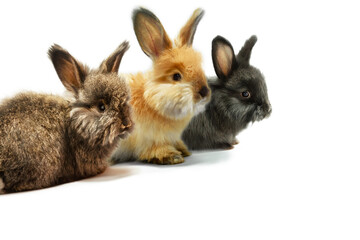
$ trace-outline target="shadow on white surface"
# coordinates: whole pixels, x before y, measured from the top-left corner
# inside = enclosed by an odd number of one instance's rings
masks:
[[[170,165],[161,165],[136,161],[130,161],[121,163],[117,163],[115,166],[119,167],[123,167],[124,165],[129,166],[146,166],[160,168],[186,167],[201,164],[216,164],[229,160],[234,149],[230,150],[215,150],[197,151],[193,151],[191,156],[185,158],[185,162],[180,164]]]
[[[200,164],[217,164],[226,161],[230,159],[231,151],[234,151],[232,150],[213,150],[211,151],[194,151],[191,156],[190,156],[186,158],[184,163],[180,165],[176,165],[180,167],[183,166],[190,166]]]
[[[137,172],[135,169],[125,168],[121,166],[117,165],[118,166],[112,166],[107,168],[104,173],[98,175],[93,177],[81,180],[81,182],[101,182],[114,180],[126,177],[133,175]]]
[[[115,180],[127,177],[133,175],[137,173],[137,170],[128,168],[113,166],[107,168],[104,173],[100,174],[96,176],[84,179],[77,181],[73,181],[41,189],[32,190],[12,193],[0,194],[0,197],[8,196],[12,196],[24,194],[28,194],[49,193],[56,190],[54,189],[56,189],[68,187],[75,183],[88,182],[103,182]]]

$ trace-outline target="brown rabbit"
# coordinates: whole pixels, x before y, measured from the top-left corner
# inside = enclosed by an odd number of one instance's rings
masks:
[[[119,77],[117,73],[121,59],[129,47],[128,43],[124,42],[104,61],[97,70],[91,70],[71,56],[68,52],[57,45],[52,46],[49,50],[48,54],[62,83],[73,96],[73,100],[69,101],[57,96],[33,93],[21,93],[13,98],[5,100],[0,106],[0,192],[15,192],[43,188],[88,177],[101,173],[109,166],[106,160],[117,145],[120,138],[124,138],[132,130],[132,122],[130,118],[130,110],[127,102],[129,98],[128,90],[124,80]]]

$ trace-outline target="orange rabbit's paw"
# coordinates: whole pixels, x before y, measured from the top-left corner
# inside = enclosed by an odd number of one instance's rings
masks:
[[[179,141],[175,144],[175,148],[179,151],[180,151],[182,156],[185,157],[190,156],[191,154],[186,146],[183,142],[184,141]]]
[[[162,165],[170,165],[182,163],[184,162],[184,158],[180,155],[171,155],[173,156],[168,156],[160,158],[153,158],[147,161],[147,162]]]
[[[165,146],[161,147],[157,147],[156,149],[151,149],[153,150],[140,156],[140,161],[157,164],[163,165],[167,165],[183,163],[184,159],[182,155],[182,152],[178,151],[174,148],[171,146]]]

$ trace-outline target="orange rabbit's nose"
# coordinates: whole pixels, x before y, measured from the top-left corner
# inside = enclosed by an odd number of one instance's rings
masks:
[[[199,93],[203,98],[207,96],[209,92],[209,88],[205,86],[204,86],[200,89]]]

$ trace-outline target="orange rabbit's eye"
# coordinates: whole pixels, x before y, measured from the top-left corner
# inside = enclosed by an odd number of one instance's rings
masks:
[[[173,80],[176,81],[180,81],[181,79],[181,75],[179,73],[175,73],[173,76]]]

